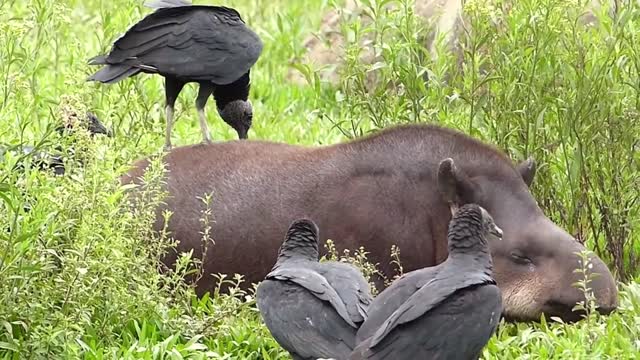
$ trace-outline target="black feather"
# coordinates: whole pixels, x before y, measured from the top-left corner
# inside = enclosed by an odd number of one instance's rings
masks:
[[[483,219],[483,215],[490,216],[474,203],[460,208],[451,221],[448,234],[449,255],[446,261],[438,265],[409,272],[396,280],[376,297],[369,307],[368,318],[359,329],[356,338],[357,346],[349,359],[380,359],[391,358],[400,360],[421,358],[454,359],[476,359],[496,329],[502,310],[501,294],[492,276],[492,260],[485,237],[488,231],[483,224],[493,224],[493,219]]]
[[[366,310],[372,299],[368,284],[360,272],[351,265],[333,262],[318,263],[318,231],[316,226],[311,220],[299,220],[292,224],[280,249],[277,261],[273,269],[258,286],[256,297],[258,308],[267,327],[278,343],[291,354],[294,359],[306,359],[327,358],[346,359],[355,346],[355,337],[358,326],[366,319]]]
[[[174,104],[184,85],[190,82],[198,82],[200,87],[196,103],[205,140],[210,141],[204,111],[208,97],[214,92],[219,111],[224,120],[236,130],[240,138],[246,138],[253,116],[251,106],[247,101],[249,93],[249,70],[256,63],[264,46],[258,35],[246,26],[239,13],[232,8],[217,6],[193,5],[183,0],[152,0],[144,5],[157,9],[132,26],[114,42],[109,54],[97,56],[89,60],[89,65],[103,65],[105,66],[86,80],[112,84],[140,73],[161,74],[165,79],[165,99],[168,110],[166,146],[170,146],[170,138]],[[229,107],[229,111],[222,111],[229,104],[237,101],[237,105]]]
[[[115,83],[123,79],[134,75],[140,72],[142,70],[128,65],[108,65],[103,68],[88,78],[88,80],[94,81],[98,81],[104,83]]]

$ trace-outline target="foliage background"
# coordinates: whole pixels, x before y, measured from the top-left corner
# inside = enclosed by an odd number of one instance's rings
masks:
[[[361,0],[365,22],[345,14],[340,30],[348,40],[339,85],[323,84],[309,67],[296,61],[303,52],[302,40],[318,27],[323,13],[337,4],[319,0],[260,0],[245,2],[235,0],[224,3],[236,8],[265,41],[265,49],[251,76],[255,119],[250,138],[305,144],[330,144],[400,122],[433,122],[456,128],[501,147],[517,161],[533,155],[540,166],[533,190],[545,212],[606,260],[621,281],[621,310],[604,319],[595,314],[577,325],[552,323],[505,325],[484,351],[484,359],[524,358],[528,359],[633,358],[640,349],[640,287],[637,283],[640,243],[638,239],[640,62],[638,50],[640,9],[634,2],[609,14],[607,5],[598,12],[599,23],[587,27],[580,21],[585,4],[577,1],[539,0],[472,2],[465,4],[471,31],[462,44],[462,58],[444,54],[433,60],[423,48],[426,29],[413,13],[411,1]],[[141,207],[127,208],[125,190],[116,179],[135,159],[158,152],[162,145],[164,129],[162,78],[143,75],[108,87],[84,81],[93,70],[85,60],[107,50],[114,38],[149,11],[136,1],[0,0],[0,140],[16,150],[27,144],[52,152],[57,144],[76,151],[67,155],[67,175],[58,177],[29,168],[29,157],[7,151],[0,167],[0,217],[5,230],[0,235],[0,357],[6,359],[73,358],[101,359],[106,358],[175,359],[186,358],[287,359],[260,321],[250,291],[196,298],[180,277],[199,268],[187,255],[178,269],[165,276],[158,275],[158,257],[164,250],[149,232],[152,205],[160,201],[161,162],[155,161]],[[197,143],[200,138],[193,101],[196,87],[190,84],[179,97],[174,145]],[[91,139],[83,131],[61,139],[52,129],[58,124],[76,120],[89,109],[110,126],[116,137]],[[211,102],[208,107],[210,125],[216,140],[232,140],[236,135],[218,117]],[[289,65],[294,65],[309,78],[308,85],[298,86],[285,81]],[[374,50],[374,62],[361,61],[363,48]]]

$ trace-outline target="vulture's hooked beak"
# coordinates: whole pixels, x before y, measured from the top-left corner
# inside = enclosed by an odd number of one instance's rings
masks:
[[[244,140],[248,139],[248,129],[238,129],[237,131],[239,138],[239,139]]]
[[[503,240],[503,232],[501,228],[494,224],[493,228],[491,229],[490,233],[494,236],[499,240]]]

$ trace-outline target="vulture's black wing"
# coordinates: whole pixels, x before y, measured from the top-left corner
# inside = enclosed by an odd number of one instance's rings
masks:
[[[364,277],[358,269],[349,264],[333,261],[328,261],[323,263],[318,263],[318,269],[321,275],[325,277],[329,283],[335,290],[346,306],[349,316],[354,323],[361,323],[366,320],[368,308],[373,300],[369,285]]]
[[[301,268],[292,268],[282,267],[270,272],[265,279],[272,279],[288,281],[292,282],[302,287],[319,299],[328,302],[345,322],[354,328],[358,329],[349,315],[345,304],[334,288],[328,283],[327,279],[311,269]]]
[[[198,81],[211,81],[219,85],[226,85],[238,79],[253,66],[261,53],[263,45],[259,37],[247,27],[237,11],[224,7],[194,5],[175,7],[161,8],[150,14],[129,29],[123,36],[116,40],[109,54],[103,59],[106,64],[117,65],[127,65],[147,71]]]
[[[435,277],[443,266],[435,266],[433,267],[419,269],[405,274],[399,278],[392,282],[392,284],[375,297],[368,309],[368,318],[360,327],[357,333],[356,342],[358,343],[372,336],[390,315],[404,303],[429,280]]]
[[[483,272],[479,273],[468,274],[458,272],[459,269],[446,269],[437,276],[428,282],[412,295],[398,308],[389,317],[376,331],[372,337],[370,345],[372,347],[376,346],[389,333],[398,326],[412,321],[427,313],[455,292],[468,287],[485,283],[490,284],[496,283],[491,276]]]
[[[502,310],[501,295],[500,291],[496,285],[479,285],[457,291],[419,320],[389,334],[372,350],[370,344],[371,339],[364,340],[354,351],[351,359],[365,359],[372,360],[396,358],[401,359],[477,359],[486,344],[494,333],[498,325]]]
[[[305,288],[293,282],[265,279],[258,287],[256,297],[257,305],[262,317],[270,332],[279,344],[297,358],[307,359],[320,357],[327,358],[346,358],[351,352],[355,346],[355,329],[344,321],[328,302],[321,300],[312,294]]]

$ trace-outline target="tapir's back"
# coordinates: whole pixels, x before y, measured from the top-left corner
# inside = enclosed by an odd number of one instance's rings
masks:
[[[169,195],[166,205],[173,213],[166,230],[180,242],[178,251],[187,251],[193,248],[195,257],[200,255],[203,224],[200,220],[205,207],[201,198],[206,194],[212,194],[212,209],[211,236],[216,243],[208,251],[204,272],[208,275],[202,279],[198,289],[200,293],[216,285],[210,273],[243,274],[248,282],[259,282],[269,271],[288,225],[297,218],[306,217],[315,221],[320,229],[321,255],[326,238],[334,240],[337,250],[365,247],[370,261],[379,264],[380,271],[388,277],[393,275],[390,253],[392,245],[397,245],[402,252],[402,263],[405,271],[437,264],[446,258],[446,231],[450,209],[437,190],[437,171],[439,162],[447,156],[465,151],[465,142],[472,142],[448,131],[430,127],[418,126],[390,130],[362,139],[330,146],[310,147],[251,140],[196,145],[174,148],[166,157],[168,171],[167,188]],[[143,160],[122,181],[130,182],[132,177],[140,176],[147,162]],[[159,212],[156,230],[162,229],[164,220]],[[474,158],[479,156],[476,149],[468,153]],[[489,157],[501,157],[489,151]],[[461,166],[465,164],[464,158],[460,155]],[[176,258],[171,256],[167,260],[171,263]]]
[[[211,238],[215,243],[207,254],[205,273],[242,273],[248,280],[255,281],[261,280],[275,260],[278,247],[289,223],[296,217],[300,180],[296,173],[311,171],[302,168],[299,159],[309,152],[307,148],[291,145],[258,141],[231,141],[226,143],[203,144],[174,148],[165,156],[167,175],[165,179],[168,197],[164,199],[166,205],[159,209],[155,228],[157,232],[165,226],[161,213],[167,207],[172,213],[168,226],[171,236],[180,241],[178,252],[194,249],[194,256],[200,257],[205,205],[203,198],[211,193]],[[150,163],[146,158],[135,163],[133,168],[121,178],[121,183],[140,182],[140,177]],[[215,285],[210,276],[205,276],[199,285],[205,288]],[[165,261],[171,264],[176,258],[172,252]],[[282,173],[291,173],[291,177],[281,176]]]
[[[274,261],[280,244],[289,224],[298,217],[312,218],[320,228],[321,245],[327,238],[334,240],[339,251],[346,248],[353,249],[363,246],[369,251],[371,260],[380,263],[381,271],[392,272],[389,262],[391,245],[395,244],[404,249],[403,258],[408,264],[417,263],[432,264],[436,262],[433,242],[425,238],[417,244],[418,249],[409,248],[417,233],[428,234],[434,225],[424,221],[428,214],[420,215],[425,209],[447,213],[446,203],[439,204],[431,178],[424,183],[407,178],[406,173],[394,170],[395,164],[388,165],[365,159],[358,159],[360,152],[340,145],[320,147],[306,147],[259,141],[232,141],[223,143],[204,144],[175,148],[165,157],[168,173],[166,184],[170,196],[164,201],[173,214],[167,227],[173,237],[179,240],[178,251],[194,250],[194,256],[200,256],[203,224],[200,220],[205,207],[202,197],[212,193],[212,206],[211,236],[216,245],[211,246],[207,255],[205,273],[243,274],[247,282],[258,282],[266,275]],[[141,160],[122,179],[123,183],[135,181],[143,172],[149,161]],[[216,285],[211,276],[205,276],[199,284],[199,294]],[[163,229],[164,221],[159,211],[155,227],[156,231]],[[443,220],[436,231],[446,235],[446,219]],[[165,260],[169,263],[175,262],[175,255],[171,255]],[[440,257],[446,256],[446,250],[441,249]]]

